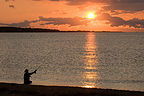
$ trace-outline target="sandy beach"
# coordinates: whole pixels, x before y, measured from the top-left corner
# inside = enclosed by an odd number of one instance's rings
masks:
[[[144,96],[144,92],[134,91],[115,90],[109,89],[105,89],[89,88],[74,87],[60,86],[49,86],[33,85],[27,85],[11,83],[0,83],[0,96]]]

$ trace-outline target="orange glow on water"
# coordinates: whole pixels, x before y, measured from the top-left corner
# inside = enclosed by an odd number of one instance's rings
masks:
[[[91,86],[85,85],[87,86],[81,86],[84,88],[95,88],[95,86]]]
[[[89,34],[88,32],[87,38],[87,42],[85,44],[85,54],[84,59],[85,57],[84,62],[85,60],[85,65],[84,69],[89,70],[85,72],[84,71],[84,76],[83,76],[85,80],[83,83],[84,86],[81,87],[88,88],[92,88],[96,87],[95,84],[95,82],[99,77],[97,73],[98,72],[93,71],[98,68],[96,66],[98,63],[96,53],[96,46],[95,42],[96,44],[95,40],[95,36],[94,33],[90,32]]]

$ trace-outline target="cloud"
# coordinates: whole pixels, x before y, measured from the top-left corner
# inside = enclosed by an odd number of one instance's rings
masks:
[[[34,23],[41,22],[40,25],[51,25],[49,24],[58,25],[67,25],[72,26],[87,25],[89,21],[85,18],[78,17],[70,18],[46,18],[42,16],[40,16],[38,20],[34,20],[30,21],[24,20],[26,21],[15,23],[6,24],[4,23],[0,23],[0,25],[2,25],[10,27],[29,27],[31,23]],[[113,16],[111,16],[111,15],[107,13],[103,13],[103,14],[97,16],[97,20],[104,21],[106,21],[106,23],[113,27],[126,26],[137,28],[144,28],[144,19],[142,19],[134,18],[129,20],[125,20],[119,17]]]
[[[16,6],[12,5],[9,5],[10,8],[14,8]]]
[[[66,1],[70,3],[68,4],[72,3],[70,4],[83,4],[88,2],[97,3],[103,3],[107,4],[110,3],[108,4],[116,3],[114,4],[119,3],[144,3],[144,0],[48,0],[51,1]],[[41,1],[43,0],[38,0]]]
[[[140,28],[144,28],[144,19],[138,20],[140,19],[135,18],[127,21],[127,25],[129,25],[131,27]]]
[[[96,4],[100,3],[103,4],[104,7],[102,8],[105,10],[109,10],[111,11],[116,10],[114,11],[120,10],[124,10],[126,12],[135,12],[144,10],[144,0],[48,0],[51,1],[66,1],[68,5],[82,5],[88,3]],[[38,0],[40,1],[42,0]]]
[[[39,20],[28,21],[26,20],[22,22],[8,24],[2,23],[0,23],[0,25],[5,25],[9,27],[29,27],[31,23],[36,23],[41,21],[45,21],[47,23],[41,24],[39,25],[47,25],[51,24],[56,25],[63,25],[67,24],[71,26],[86,25],[88,22],[86,19],[78,17],[72,18],[45,18],[41,16],[40,15]]]
[[[143,7],[144,3],[144,2],[132,2],[134,3],[131,2],[127,3],[129,2],[124,3],[123,1],[123,3],[121,2],[119,3],[112,3],[108,5],[103,7],[104,10],[116,10],[114,11],[119,10],[124,10],[126,12],[135,12],[144,10],[144,5]],[[122,11],[122,13],[123,13],[123,12]]]
[[[7,2],[12,1],[16,1],[14,0],[4,0]]]
[[[31,23],[35,23],[39,21],[38,20],[28,21],[26,20],[22,22],[7,24],[3,23],[0,23],[0,25],[5,25],[9,27],[29,27]]]
[[[5,0],[5,2],[10,2],[11,3],[15,1],[16,0]],[[14,8],[15,6],[12,4],[9,5],[10,8]]]
[[[59,25],[63,25],[67,24],[71,26],[84,25],[86,25],[88,22],[86,19],[78,17],[72,18],[45,18],[41,16],[39,18],[40,21],[46,21],[48,22],[44,24],[46,25],[50,24]]]
[[[134,18],[129,20],[125,20],[119,17],[113,17],[110,15],[106,13],[103,14],[97,17],[99,18],[96,19],[103,20],[107,20],[108,25],[109,24],[113,27],[123,26],[127,26],[137,28],[144,28],[144,19],[142,19]]]

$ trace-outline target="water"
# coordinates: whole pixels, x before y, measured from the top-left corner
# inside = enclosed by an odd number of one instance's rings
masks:
[[[33,84],[50,85],[56,85],[61,86],[59,85],[70,86],[77,86],[91,88],[95,87],[98,88],[105,88],[129,90],[144,91],[144,33],[91,33],[93,32],[85,33],[69,33],[1,33],[0,36],[0,82],[12,82],[23,83],[23,74],[26,67],[31,71],[33,71],[40,66],[39,70],[38,70],[36,75],[34,74],[31,79],[33,80]]]

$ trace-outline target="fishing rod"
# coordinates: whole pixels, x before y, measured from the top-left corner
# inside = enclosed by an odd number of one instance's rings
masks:
[[[41,65],[35,70],[37,70],[43,65]]]
[[[43,65],[41,65],[33,72],[37,73],[35,72]]]

